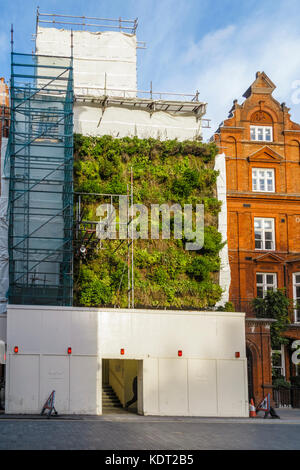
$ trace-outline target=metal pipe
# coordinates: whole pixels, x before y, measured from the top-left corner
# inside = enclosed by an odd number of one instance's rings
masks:
[[[131,280],[132,298],[132,308],[134,308],[134,300],[135,302],[134,295],[134,246],[133,227],[133,169],[131,166],[131,228],[132,230],[131,235],[132,233],[131,239],[132,237],[131,246]]]
[[[105,18],[95,17],[78,16],[72,15],[65,15],[50,13],[40,13],[39,11],[39,16],[57,17],[66,18],[73,18],[90,19],[104,21],[118,22],[120,20],[118,19]],[[132,23],[137,26],[137,22],[138,18],[137,18],[134,20],[130,20],[121,18],[122,22],[131,23]]]
[[[84,26],[82,23],[67,22],[63,22],[55,21],[56,20],[51,21],[39,20],[39,23],[50,24],[72,25],[77,26]],[[85,26],[93,27],[102,28],[106,28],[109,26],[107,25],[98,24],[94,24],[90,23],[92,24],[85,24]],[[122,26],[122,30],[131,30],[131,32],[133,28],[128,26]],[[114,29],[120,29],[120,27],[118,26],[112,26],[112,25],[108,27]]]

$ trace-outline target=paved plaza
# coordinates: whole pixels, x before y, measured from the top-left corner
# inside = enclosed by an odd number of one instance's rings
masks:
[[[228,418],[152,417],[139,416],[128,413],[89,417],[62,416],[57,418],[35,417],[9,417],[4,415],[0,416],[0,450],[6,449],[13,450],[17,449],[46,450],[66,449],[73,450],[134,450],[211,450],[226,449],[230,450],[261,449],[291,450],[300,449],[300,410],[278,410],[281,420],[265,420],[259,417],[255,420]]]

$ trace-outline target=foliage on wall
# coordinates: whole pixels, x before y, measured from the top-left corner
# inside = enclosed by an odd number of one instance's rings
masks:
[[[279,289],[275,290],[268,290],[264,298],[255,298],[253,301],[254,310],[258,318],[271,318],[277,321],[272,323],[270,328],[272,347],[273,350],[280,349],[280,344],[288,344],[289,340],[281,335],[287,328],[290,322],[289,317],[289,309],[291,306],[291,301],[286,297],[284,289]]]
[[[99,137],[88,137],[76,134],[74,140],[74,172],[75,192],[115,194],[126,194],[132,166],[134,179],[134,202],[147,205],[169,203],[190,204],[203,203],[205,207],[205,238],[203,248],[196,252],[186,251],[184,247],[185,240],[138,240],[134,241],[135,279],[135,305],[151,307],[198,308],[212,307],[220,298],[221,289],[218,283],[220,264],[219,252],[222,246],[221,235],[217,229],[217,216],[220,209],[220,203],[216,197],[216,180],[218,173],[214,169],[214,161],[218,150],[214,143],[206,144],[196,141],[179,142],[175,140],[163,141],[152,139],[124,138],[116,139],[109,136]],[[96,306],[113,305],[127,307],[127,248],[125,243],[117,250],[120,243],[117,239],[104,242],[104,249],[95,250],[75,265],[75,304],[85,306]],[[94,218],[96,205],[100,203],[98,198],[90,196],[90,216]]]

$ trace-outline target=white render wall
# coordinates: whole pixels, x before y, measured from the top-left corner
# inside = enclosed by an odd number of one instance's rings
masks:
[[[139,359],[139,412],[148,415],[225,416],[248,416],[247,377],[244,313],[106,309],[93,309],[62,307],[10,306],[8,308],[7,346],[6,413],[39,413],[43,404],[53,389],[56,390],[56,407],[59,413],[101,414],[102,359]],[[14,346],[19,346],[19,354],[14,354]],[[72,347],[72,356],[67,354],[68,346]],[[125,348],[125,356],[120,355],[120,348]],[[178,350],[183,350],[183,356],[178,358]],[[240,352],[240,358],[235,358],[236,351]]]
[[[219,284],[223,290],[222,296],[220,300],[215,306],[222,306],[229,301],[229,292],[231,281],[231,274],[229,260],[227,238],[227,197],[226,174],[226,167],[225,154],[223,153],[216,156],[214,170],[219,171],[219,174],[217,178],[217,194],[218,200],[222,202],[221,209],[218,215],[218,230],[222,236],[222,242],[226,243],[220,251],[220,255],[221,263],[219,275]]]

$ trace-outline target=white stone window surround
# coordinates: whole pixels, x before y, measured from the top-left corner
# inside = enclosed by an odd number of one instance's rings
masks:
[[[295,304],[295,308],[297,303],[299,304],[299,307],[294,309],[294,322],[296,323],[300,323],[300,272],[296,272],[294,273],[293,274],[293,299]]]
[[[254,217],[254,221],[255,243],[255,250],[262,250],[275,251],[275,229],[274,218]]]
[[[255,167],[257,168],[252,168],[252,191],[259,192],[275,192],[275,172],[274,168],[259,168]]]
[[[285,378],[286,377],[285,360],[285,351],[283,343],[280,350],[272,350],[271,353],[272,365],[272,369],[278,369],[279,371],[279,375],[284,377]],[[276,355],[279,360],[278,362],[273,361],[275,360]]]
[[[277,287],[277,274],[273,273],[257,272],[256,275],[256,281],[257,297],[264,298],[266,294],[269,290],[275,290]]]

